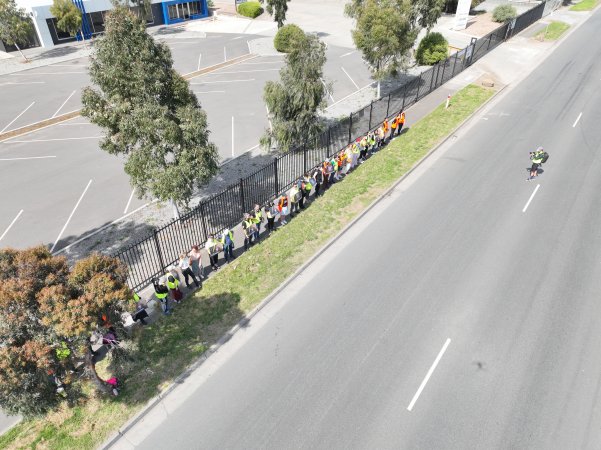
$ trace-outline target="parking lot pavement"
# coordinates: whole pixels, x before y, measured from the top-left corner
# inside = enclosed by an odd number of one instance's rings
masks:
[[[73,119],[68,127],[52,127],[31,133],[26,136],[0,143],[0,165],[3,175],[0,181],[0,197],[4,213],[0,221],[0,245],[22,247],[38,244],[60,247],[60,239],[87,231],[122,216],[130,196],[131,190],[120,159],[99,150],[97,144],[99,133],[95,126],[87,124],[78,125],[78,119]],[[133,198],[128,206],[129,212],[146,202]],[[16,217],[14,224],[6,230]]]

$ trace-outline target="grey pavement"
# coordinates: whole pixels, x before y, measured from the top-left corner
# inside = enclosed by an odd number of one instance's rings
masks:
[[[11,428],[20,421],[20,417],[16,416],[6,416],[1,410],[0,412],[0,434],[2,434],[9,430]]]
[[[601,447],[599,420],[601,361],[598,352],[601,279],[601,214],[596,205],[601,182],[599,89],[600,46],[590,46],[601,24],[599,11],[570,35],[532,72],[536,58],[515,77],[524,80],[509,87],[283,290],[225,345],[122,437],[113,448],[293,448],[464,449],[469,448],[596,449]],[[527,183],[528,152],[541,144],[552,155],[539,179]]]

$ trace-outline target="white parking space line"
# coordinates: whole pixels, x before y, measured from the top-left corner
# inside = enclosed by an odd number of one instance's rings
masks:
[[[103,137],[101,136],[92,136],[88,137],[81,137],[59,138],[48,139],[28,140],[9,140],[3,142],[7,144],[16,143],[25,143],[44,142],[61,141],[78,140],[95,139],[99,139]]]
[[[2,240],[14,224],[18,219],[23,212],[25,210],[20,210],[20,211],[17,215],[12,221],[0,237],[0,241]]]
[[[231,40],[231,41],[240,39],[244,37],[245,36],[240,36],[236,37],[232,39]]]
[[[30,108],[35,104],[35,101],[34,101],[24,110],[7,125],[1,130],[0,129],[0,133],[4,132],[9,127]]]
[[[9,75],[14,76],[27,75],[31,76],[44,75],[57,75],[78,74],[85,74],[88,72],[78,71],[76,72],[47,72],[27,73],[23,72],[8,74]]]
[[[526,212],[526,211],[534,197],[540,187],[540,184],[538,184],[535,188],[533,192],[527,202],[522,211],[523,213]]]
[[[125,208],[123,214],[126,214],[128,209],[129,209],[130,204],[133,198],[133,196],[135,192],[135,188],[134,188],[131,193]]]
[[[217,93],[224,93],[227,91],[216,90],[214,91],[195,91],[196,94],[200,94]]]
[[[258,69],[250,70],[236,71],[216,72],[211,73],[204,75],[216,75],[229,74],[248,73],[263,72],[278,71],[281,69],[277,68],[272,68],[274,69]]]
[[[235,156],[234,143],[234,116],[232,116],[232,133],[231,131],[232,143],[231,150],[232,154],[232,158],[236,157]]]
[[[249,54],[252,53],[251,48],[250,42],[248,41],[247,40],[248,51],[249,49]]]
[[[202,53],[200,53],[199,56],[198,61],[197,70],[200,70],[201,62]]]
[[[342,58],[353,54],[357,51],[351,51],[342,55],[340,55],[340,58]]]
[[[50,251],[52,253],[69,223],[79,205],[87,191],[93,180],[91,178],[76,204],[63,227],[60,232]]]
[[[21,85],[40,84],[44,84],[47,82],[41,81],[33,81],[31,82],[10,82],[0,83],[0,88],[1,86],[12,85]]]
[[[441,350],[438,355],[422,382],[412,400],[407,408],[408,411],[412,411],[415,404],[422,392],[435,369],[445,352],[451,341],[448,337]]]
[[[245,82],[251,82],[256,80],[254,79],[242,79],[238,80],[226,80],[212,81],[208,81],[193,83],[189,83],[192,85],[215,84],[213,83],[226,83]]]
[[[578,116],[575,122],[574,121],[573,127],[575,127],[579,121],[582,115],[582,111]]]
[[[7,161],[26,160],[41,159],[56,158],[56,156],[38,156],[34,157],[27,157],[7,158],[0,158],[0,161]]]
[[[323,85],[326,90],[326,92],[330,98],[333,103],[335,103],[335,101],[333,97],[331,92],[329,91],[327,86],[324,80],[322,79],[320,79]]]
[[[373,82],[372,82],[367,85],[348,95],[339,100],[326,108],[326,110],[335,105],[345,100],[363,90],[373,85],[375,83]]]
[[[75,89],[61,105],[56,112],[52,116],[52,118],[56,117],[60,111],[74,94],[75,94],[76,90]]]
[[[346,70],[341,66],[342,71],[344,72],[349,79],[358,90],[360,89],[358,85],[355,82],[350,76]]]
[[[241,65],[256,65],[275,64],[283,64],[283,61],[279,60],[280,61],[271,61],[255,62],[251,62],[245,63],[245,62],[238,64]]]

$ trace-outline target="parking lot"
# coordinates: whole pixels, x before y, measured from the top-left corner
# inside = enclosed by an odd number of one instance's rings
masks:
[[[139,200],[130,186],[120,158],[106,154],[97,147],[103,131],[82,117],[77,118],[24,135],[0,143],[0,166],[4,176],[0,181],[0,196],[4,214],[0,219],[0,246],[24,247],[37,244],[45,244],[57,251],[74,240],[122,217],[149,203],[149,199]],[[212,140],[218,147],[223,162],[258,146],[259,138],[268,126],[266,107],[262,99],[264,83],[269,80],[277,80],[284,60],[281,55],[257,56],[191,79],[189,84],[207,113]],[[0,94],[4,100],[0,115],[0,130],[7,131],[81,108],[81,89],[90,84],[87,72],[88,58],[81,58],[0,77]],[[185,35],[159,36],[172,50],[175,68],[181,73],[188,73],[250,53],[248,42],[257,36],[247,34],[217,34],[189,33]],[[327,101],[329,106],[371,82],[368,71],[361,61],[360,54],[348,48],[329,46],[324,78],[334,84]]]

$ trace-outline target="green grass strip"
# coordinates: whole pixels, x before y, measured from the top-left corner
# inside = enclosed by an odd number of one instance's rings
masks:
[[[569,8],[570,11],[588,11],[592,10],[596,7],[599,2],[599,0],[582,0],[582,1],[576,4]]]
[[[570,28],[569,24],[559,21],[551,21],[545,29],[538,32],[535,37],[541,40],[547,40],[551,41],[559,39],[565,31],[566,31]]]
[[[129,357],[111,357],[102,363],[126,382],[121,396],[113,399],[104,398],[92,399],[80,407],[58,411],[43,419],[25,421],[0,438],[0,448],[18,448],[39,446],[56,449],[92,449],[99,445],[161,389],[173,381],[190,364],[257,305],[364,209],[409,170],[437,144],[493,95],[494,91],[471,84],[453,96],[450,109],[444,109],[444,104],[415,124],[398,138],[359,167],[343,181],[334,185],[325,195],[312,203],[309,208],[259,245],[255,246],[220,271],[204,284],[203,290],[184,300],[183,304],[176,308],[172,316],[160,319],[157,323],[136,331]]]

